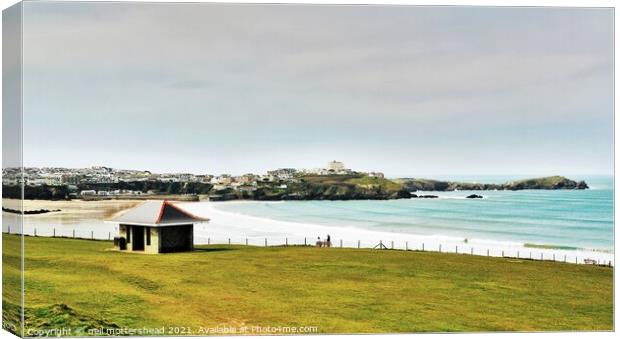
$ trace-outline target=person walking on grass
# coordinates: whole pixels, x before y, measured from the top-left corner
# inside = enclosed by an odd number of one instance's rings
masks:
[[[327,236],[326,245],[327,247],[331,247],[331,238],[329,234]]]

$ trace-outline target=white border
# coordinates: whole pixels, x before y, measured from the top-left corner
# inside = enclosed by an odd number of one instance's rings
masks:
[[[248,0],[237,1],[221,0],[208,2],[233,3],[285,3],[308,4],[364,4],[397,5],[449,6],[499,6],[503,7],[530,6],[588,7],[610,7],[617,8],[618,1],[614,0],[504,0],[380,0],[369,1],[365,0],[342,0],[338,1],[322,0],[309,1],[291,0],[286,1]],[[396,336],[404,338],[444,338],[451,335],[460,338],[566,338],[580,338],[584,335],[595,338],[611,338],[616,336],[613,332],[590,332],[586,334],[582,332],[508,333],[499,333],[493,332],[489,333],[434,334],[391,334],[387,336]],[[615,306],[618,305],[619,298],[616,288],[617,284],[616,274],[614,270],[614,325],[618,324],[619,316]],[[380,338],[387,335],[347,335],[347,338],[356,339]],[[138,2],[206,2],[202,1],[156,0],[132,0]],[[4,9],[18,2],[14,0],[0,0],[0,7]],[[620,196],[617,183],[615,181],[614,194],[614,204]],[[341,335],[322,335],[321,337],[327,339],[341,338]],[[615,25],[614,42],[617,49],[618,27]],[[614,208],[614,220],[620,220],[618,210]],[[620,123],[614,118],[614,131],[618,130]],[[618,88],[614,87],[614,103],[618,97]],[[618,54],[615,49],[614,64],[618,65]],[[618,149],[616,141],[614,140],[614,152],[615,156]],[[244,338],[264,338],[264,336],[244,336]],[[618,243],[619,235],[615,231],[615,242]],[[617,79],[617,72],[614,67],[614,79]],[[96,1],[88,0],[62,0],[66,1]],[[614,167],[617,168],[617,157],[615,157]],[[5,335],[10,333],[2,330],[1,333]],[[175,339],[180,337],[160,337]],[[0,49],[2,43],[0,34]],[[617,173],[614,169],[614,178]],[[229,338],[240,338],[237,336]]]

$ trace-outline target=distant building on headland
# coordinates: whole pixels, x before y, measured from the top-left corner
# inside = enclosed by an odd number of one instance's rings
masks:
[[[334,160],[327,163],[327,164],[324,168],[306,169],[301,171],[306,174],[323,175],[331,175],[335,174],[342,175],[352,174],[356,172],[352,170],[345,167],[344,163],[339,161]]]
[[[350,174],[354,172],[352,170],[345,167],[344,163],[339,161],[333,160],[328,163],[325,169],[327,172],[327,174]]]
[[[328,163],[326,168],[327,170],[335,172],[344,171],[345,169],[344,163],[334,160]]]

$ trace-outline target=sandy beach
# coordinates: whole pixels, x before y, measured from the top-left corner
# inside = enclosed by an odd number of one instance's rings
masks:
[[[98,218],[105,219],[110,217],[119,212],[135,206],[142,201],[138,200],[103,200],[95,201],[73,200],[68,201],[64,200],[55,201],[47,200],[23,200],[23,207],[24,211],[30,211],[43,209],[50,210],[62,210],[57,212],[51,212],[38,215],[35,217],[40,219],[49,218],[64,218],[68,219],[75,218]],[[20,210],[20,200],[16,199],[2,199],[2,206],[6,208]]]
[[[479,239],[470,239],[465,244],[462,238],[458,238],[436,235],[432,236],[367,230],[345,225],[329,226],[281,221],[218,210],[217,205],[237,202],[202,202],[198,203],[179,203],[179,205],[197,215],[211,218],[209,224],[199,224],[195,226],[195,242],[200,243],[227,243],[229,238],[232,243],[244,244],[247,238],[249,244],[263,246],[266,237],[269,245],[300,244],[314,244],[319,236],[324,240],[327,234],[331,235],[333,247],[339,247],[342,239],[342,246],[354,248],[358,246],[366,248],[373,248],[381,242],[388,248],[400,249],[437,251],[480,255],[503,256],[538,259],[562,261],[582,263],[584,259],[591,259],[606,263],[615,261],[613,253],[596,251],[531,248],[519,243]]]
[[[267,238],[267,245],[292,245],[315,244],[318,238],[324,239],[329,233],[334,247],[349,247],[373,248],[381,243],[388,248],[447,252],[468,254],[539,259],[583,263],[585,259],[592,259],[604,263],[614,262],[614,253],[599,251],[551,249],[527,247],[516,242],[481,239],[470,239],[465,243],[462,238],[437,235],[422,235],[368,230],[346,225],[331,226],[275,220],[220,210],[218,206],[233,203],[253,203],[255,202],[177,202],[178,205],[193,213],[211,219],[208,223],[196,224],[194,230],[196,244],[223,243],[245,244],[263,246]],[[140,201],[113,200],[103,201],[59,201],[27,200],[23,204],[26,210],[47,209],[61,209],[61,211],[42,214],[25,216],[24,234],[47,236],[73,236],[89,238],[107,239],[117,234],[117,225],[105,222],[115,214],[137,205]],[[3,231],[7,231],[8,227],[17,223],[16,214],[3,212]],[[3,199],[3,207],[16,208],[18,200]],[[18,228],[12,226],[13,233]]]

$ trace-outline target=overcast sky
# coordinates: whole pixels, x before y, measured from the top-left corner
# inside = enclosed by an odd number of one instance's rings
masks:
[[[24,165],[82,167],[97,165],[164,172],[229,173],[261,172],[278,167],[315,168],[337,158],[353,169],[383,171],[390,176],[465,174],[611,174],[613,169],[613,13],[611,9],[325,6],[122,3],[62,3],[28,2],[24,3]]]

